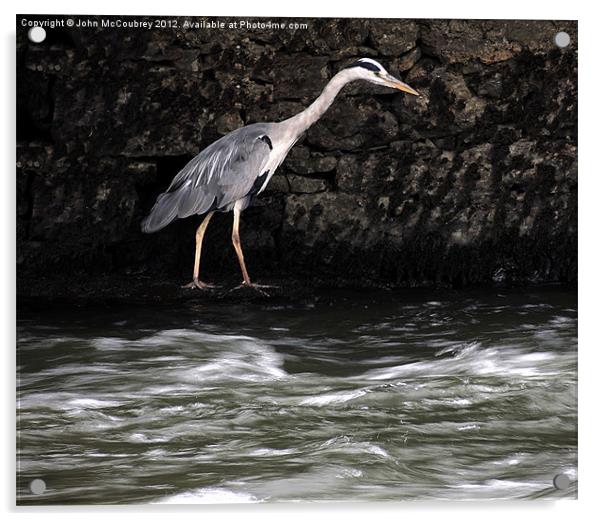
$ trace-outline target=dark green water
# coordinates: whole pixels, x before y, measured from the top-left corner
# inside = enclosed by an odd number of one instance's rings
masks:
[[[134,307],[18,313],[18,502],[22,504],[67,503],[226,502],[252,501],[543,498],[577,497],[577,307],[575,291],[541,289],[517,292],[499,290],[459,292],[344,293],[322,297],[312,304],[180,304],[176,307]],[[553,477],[562,471],[572,479],[569,489],[560,492],[552,486]],[[48,488],[43,495],[30,494],[28,484],[33,478],[44,478]]]

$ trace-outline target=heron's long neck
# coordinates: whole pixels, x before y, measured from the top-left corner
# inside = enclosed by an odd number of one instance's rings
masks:
[[[312,125],[326,112],[343,86],[352,80],[345,71],[341,71],[330,80],[323,90],[321,94],[308,108],[285,122],[290,124],[297,137],[307,130]]]

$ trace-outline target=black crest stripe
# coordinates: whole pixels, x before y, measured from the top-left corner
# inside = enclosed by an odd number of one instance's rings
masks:
[[[375,72],[380,72],[381,70],[379,67],[369,62],[364,62],[358,61],[356,62],[351,64],[344,68],[346,68],[361,67],[370,71]]]
[[[273,145],[271,139],[266,135],[260,137],[260,140],[264,141],[269,147],[271,151],[273,149]]]

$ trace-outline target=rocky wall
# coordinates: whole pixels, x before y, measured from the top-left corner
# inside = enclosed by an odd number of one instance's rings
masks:
[[[26,28],[17,28],[17,288],[26,290],[52,277],[135,277],[188,281],[192,267],[195,229],[201,218],[182,219],[154,235],[142,235],[138,224],[183,164],[216,139],[243,124],[287,118],[308,106],[335,72],[360,57],[372,57],[423,94],[420,99],[370,84],[356,83],[346,86],[327,113],[294,148],[267,189],[243,215],[241,233],[251,275],[261,280],[280,277],[337,285],[382,285],[405,286],[576,281],[577,269],[577,22],[324,19],[273,20],[308,24],[296,30],[199,30],[182,28],[183,17],[177,29],[140,30],[80,28],[49,29],[45,43],[28,43]],[[239,278],[237,262],[230,241],[231,213],[215,217],[206,236],[202,272],[207,279]],[[571,35],[571,44],[563,50],[554,46],[554,36],[560,29]]]

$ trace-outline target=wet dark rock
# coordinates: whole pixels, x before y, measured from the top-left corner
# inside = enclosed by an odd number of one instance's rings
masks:
[[[280,280],[290,295],[314,285],[404,286],[575,281],[577,273],[577,30],[576,22],[317,19],[298,31],[185,31],[56,30],[46,46],[29,44],[23,28],[17,34],[17,255],[19,296],[92,300],[96,297],[190,298],[177,284],[189,281],[193,260],[194,232],[201,218],[182,219],[151,236],[140,234],[140,221],[175,175],[195,155],[214,140],[243,124],[287,119],[307,106],[339,68],[364,55],[374,57],[423,94],[420,99],[374,85],[356,83],[345,87],[325,116],[300,140],[266,190],[243,215],[241,232],[251,275],[263,281]],[[230,288],[239,283],[238,265],[230,241],[232,215],[216,215],[207,233],[201,272],[211,281],[226,281]],[[567,49],[557,49],[552,40],[559,29],[568,32],[572,41]]]
[[[398,124],[394,116],[375,100],[358,98],[344,98],[336,102],[320,121],[310,128],[307,134],[308,143],[322,150],[350,150],[385,145],[398,137]]]
[[[576,25],[571,22],[560,24],[546,21],[510,20],[495,21],[453,20],[419,20],[421,39],[426,50],[446,64],[466,63],[475,60],[487,65],[512,59],[523,50],[534,53],[549,52],[553,43],[555,34],[560,30],[566,31],[576,42]]]
[[[392,71],[396,70],[400,72],[404,72],[412,69],[421,57],[422,55],[420,48],[415,48],[410,51],[402,56],[397,60],[393,64]]]
[[[266,188],[265,191],[266,194],[273,193],[286,193],[290,192],[290,184],[287,176],[278,171],[272,178]]]
[[[300,99],[308,97],[317,97],[320,93],[325,83],[329,78],[329,72],[327,66],[328,62],[328,58],[324,57],[317,57],[300,54],[294,54],[290,55],[279,55],[275,60],[273,65],[278,72],[279,79],[274,86],[274,97],[282,99]]]
[[[244,124],[238,112],[229,112],[219,117],[216,121],[216,129],[220,134],[224,135],[240,127]]]
[[[296,173],[305,175],[310,174],[331,172],[337,167],[337,158],[331,155],[327,155],[319,153],[311,153],[307,147],[302,146],[298,146],[293,148],[285,160],[284,167],[289,169]]]
[[[370,25],[370,41],[375,49],[382,55],[387,56],[397,56],[410,50],[415,47],[418,34],[418,27],[415,21],[409,20],[404,20],[392,19],[390,20],[374,20]]]
[[[323,192],[329,190],[329,184],[326,180],[313,178],[307,176],[293,175],[295,174],[286,176],[289,182],[290,190],[293,193],[310,193]]]
[[[261,103],[255,106],[245,107],[249,120],[253,122],[264,121],[281,121],[293,116],[306,108],[307,107],[298,101],[281,101],[275,100],[272,102]],[[242,108],[242,104],[238,105]]]

